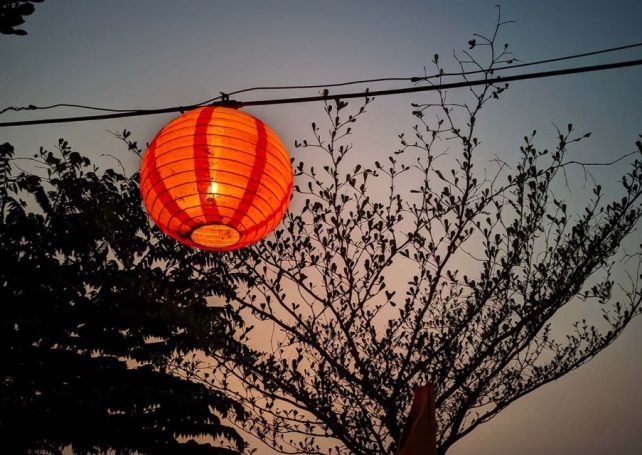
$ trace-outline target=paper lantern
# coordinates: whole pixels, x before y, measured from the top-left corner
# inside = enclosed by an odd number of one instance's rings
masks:
[[[193,110],[171,121],[158,133],[143,157],[140,175],[140,185],[143,201],[152,219],[162,231],[186,245],[206,250],[230,250],[240,248],[262,239],[278,225],[286,211],[292,191],[293,173],[288,152],[274,132],[259,119],[234,109],[222,107],[205,107]]]

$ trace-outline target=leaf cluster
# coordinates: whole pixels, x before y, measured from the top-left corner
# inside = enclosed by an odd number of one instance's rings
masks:
[[[35,10],[34,3],[41,3],[45,0],[23,0],[19,1],[11,0],[0,0],[0,34],[11,34],[23,36],[28,34],[25,30],[16,28],[25,22],[24,17],[32,14]]]
[[[230,274],[220,257],[179,246],[151,225],[142,206],[137,175],[128,176],[112,169],[100,170],[61,138],[55,151],[40,150],[29,162],[38,164],[39,176],[22,171],[13,177],[13,148],[8,144],[0,145],[0,299],[3,311],[0,320],[1,378],[0,427],[4,436],[3,447],[13,453],[28,451],[58,453],[68,445],[77,453],[96,453],[112,450],[122,453],[236,453],[245,446],[243,440],[224,419],[243,419],[244,413],[238,404],[221,394],[171,372],[175,361],[191,353],[242,350],[228,335],[242,322],[226,308],[212,306],[212,299],[230,298],[242,276]]]

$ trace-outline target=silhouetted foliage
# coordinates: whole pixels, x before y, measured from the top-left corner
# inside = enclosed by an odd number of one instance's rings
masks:
[[[33,3],[41,3],[45,0],[0,0],[0,33],[4,34],[27,35],[27,31],[15,28],[25,22],[24,17],[32,14],[35,10]]]
[[[0,429],[3,453],[60,453],[63,448],[70,445],[75,453],[97,453],[112,449],[120,453],[236,453],[245,445],[235,430],[220,420],[224,418],[243,419],[243,412],[238,404],[217,392],[171,373],[169,365],[188,364],[204,351],[235,352],[242,348],[230,340],[229,332],[240,323],[228,309],[208,304],[208,297],[233,298],[233,287],[241,277],[230,273],[218,256],[186,248],[152,228],[141,203],[137,173],[130,177],[109,168],[103,173],[61,139],[56,153],[41,149],[30,162],[36,161],[45,175],[41,177],[23,172],[11,177],[13,149],[9,144],[0,145],[0,300],[3,306],[0,321]],[[123,137],[135,151],[137,147],[124,133]]]
[[[295,199],[281,229],[266,241],[236,253],[236,270],[252,275],[255,284],[232,298],[248,322],[261,329],[254,344],[262,354],[258,364],[217,356],[189,371],[214,388],[227,388],[243,401],[249,414],[245,429],[281,453],[393,454],[416,387],[429,382],[436,388],[439,454],[443,454],[457,441],[522,396],[584,364],[618,337],[641,307],[639,254],[629,258],[632,272],[630,286],[622,279],[616,284],[609,273],[624,238],[633,230],[642,214],[642,162],[636,158],[621,179],[621,198],[609,203],[596,185],[585,209],[573,212],[563,197],[563,177],[569,166],[583,166],[568,158],[569,148],[590,135],[576,135],[572,126],[558,132],[554,151],[537,147],[532,134],[524,138],[516,164],[498,162],[496,171],[478,170],[478,120],[482,106],[500,96],[507,86],[488,85],[462,92],[436,91],[434,101],[413,105],[417,121],[412,139],[400,134],[401,147],[383,163],[366,164],[366,154],[355,158],[345,140],[371,100],[350,114],[347,102],[326,103],[324,125],[312,123],[312,137],[295,145],[312,150],[323,163],[313,167],[295,159]],[[461,70],[482,69],[482,77],[513,60],[506,46],[496,46],[501,20],[490,39],[477,34],[457,60]],[[567,305],[574,305],[585,316],[564,332],[551,330],[551,321]],[[435,55],[436,79],[427,78],[425,83],[442,83],[442,67]],[[211,368],[226,369],[230,376],[201,376]],[[642,153],[642,145],[638,140],[635,155]],[[249,340],[246,332],[238,339]]]

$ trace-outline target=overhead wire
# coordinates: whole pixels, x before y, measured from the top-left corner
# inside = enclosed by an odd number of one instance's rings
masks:
[[[453,88],[468,87],[482,85],[493,85],[498,83],[515,81],[581,73],[636,66],[642,66],[642,59],[572,68],[532,73],[528,73],[510,76],[500,76],[475,80],[470,80],[458,82],[406,88],[359,92],[360,93],[347,93],[341,94],[279,99],[274,99],[238,102],[238,107],[268,105],[287,104],[328,100],[337,100],[375,96],[393,95],[398,94],[418,92],[444,90]]]
[[[203,101],[193,105],[200,106],[218,100],[224,95],[231,96],[252,91],[283,90],[338,87],[343,86],[392,81],[405,81],[416,82],[441,77],[464,76],[476,74],[501,71],[529,66],[555,62],[618,51],[642,46],[642,43],[635,43],[627,45],[621,46],[565,56],[531,62],[522,63],[495,68],[491,70],[487,69],[459,72],[442,72],[427,76],[397,77],[391,77],[360,80],[327,84],[290,85],[286,86],[262,86],[252,87],[235,91]],[[129,112],[140,111],[135,109],[118,109],[66,103],[59,103],[54,105],[44,106],[39,106],[31,105],[20,107],[10,107],[0,110],[0,114],[10,111],[41,110],[48,110],[61,107],[68,107],[111,112]]]
[[[536,65],[551,63],[568,60],[603,54],[638,47],[642,47],[642,42],[611,48],[604,49],[582,53],[529,62],[524,62],[517,64],[513,64],[497,68],[491,70],[485,69],[474,70],[463,73],[447,73],[435,74],[426,77],[428,78],[435,78],[441,76],[447,76],[468,75],[484,73],[493,72],[526,67]],[[425,77],[421,79],[426,79]]]
[[[642,42],[610,48],[542,60],[530,62],[524,62],[517,64],[511,64],[490,70],[486,69],[457,72],[445,72],[435,73],[429,76],[393,77],[361,80],[329,84],[300,85],[292,86],[258,86],[235,91],[225,94],[231,96],[252,91],[271,90],[309,89],[318,88],[329,88],[368,83],[395,81],[406,81],[414,83],[442,77],[466,76],[471,75],[492,72],[496,72],[536,65],[551,63],[597,55],[619,51],[638,47],[642,47]],[[209,99],[197,104],[202,105],[213,102],[221,98],[221,96]]]
[[[598,71],[642,65],[642,60],[631,60],[597,65],[568,68],[556,70],[507,76],[487,77],[476,80],[467,80],[458,82],[373,91],[346,93],[330,95],[326,93],[318,96],[299,97],[246,101],[229,100],[229,96],[243,91],[225,94],[207,101],[212,105],[227,106],[238,108],[248,106],[288,104],[329,100],[347,99],[374,96],[379,96],[418,92],[442,90],[467,86],[490,85],[506,82]],[[208,102],[203,102],[197,104],[156,109],[136,110],[115,110],[109,114],[87,116],[65,117],[33,120],[6,122],[0,123],[0,127],[18,126],[100,120],[178,112],[182,112],[200,107]],[[490,75],[490,70],[484,72]]]
[[[404,81],[415,83],[437,78],[460,76],[461,77],[482,73],[493,74],[502,71],[580,58],[614,52],[638,47],[642,47],[642,42],[564,56],[530,62],[524,62],[516,64],[512,64],[492,69],[483,69],[459,72],[442,72],[427,76],[397,77],[391,77],[368,79],[326,84],[289,85],[279,86],[257,86],[225,93],[201,102],[187,106],[191,108],[202,106],[214,102],[223,98],[253,91],[267,91],[324,88],[330,88],[369,83]],[[60,103],[47,106],[36,106],[32,104],[27,106],[17,107],[11,106],[0,110],[0,115],[10,111],[18,112],[22,111],[49,110],[62,107],[92,110],[116,113],[135,112],[142,112],[150,109],[118,109],[67,103]]]
[[[4,112],[12,111],[16,112],[23,111],[48,110],[63,107],[67,107],[91,110],[103,111],[112,112],[130,112],[134,110],[130,109],[116,109],[92,106],[83,105],[79,104],[61,103],[56,104],[47,106],[38,106],[32,105],[17,107],[11,106],[0,110],[0,115],[6,113]]]

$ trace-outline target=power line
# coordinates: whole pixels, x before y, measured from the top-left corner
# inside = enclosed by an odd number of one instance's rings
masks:
[[[491,85],[506,82],[599,71],[642,65],[642,59],[612,63],[522,74],[509,76],[501,76],[476,80],[416,87],[371,91],[336,94],[332,95],[326,94],[317,96],[299,97],[247,101],[223,100],[211,104],[213,105],[235,107],[287,104],[321,101],[337,100],[376,96],[394,95],[408,93],[444,90],[453,88],[468,87],[483,85]],[[178,112],[182,112],[200,107],[202,103],[188,106],[179,106],[157,109],[131,111],[91,116],[83,116],[8,122],[0,123],[0,127],[18,126],[100,120]]]
[[[470,71],[463,73],[444,73],[440,76],[445,76],[468,75],[500,71],[511,69],[556,62],[580,58],[608,53],[642,46],[642,43],[636,43],[628,45],[576,54],[536,61],[531,62],[527,62],[501,67],[491,70],[482,69],[478,70]],[[439,74],[438,74],[422,78],[420,79],[434,78],[439,76]]]
[[[133,109],[115,109],[99,107],[76,104],[62,103],[52,105],[46,106],[40,106],[30,105],[26,106],[18,107],[11,106],[0,110],[0,115],[6,112],[11,111],[17,112],[21,111],[44,110],[48,110],[63,107],[69,107],[83,109],[103,111],[112,112],[129,112]]]
[[[493,70],[484,69],[460,72],[446,72],[438,73],[428,76],[398,77],[393,77],[354,81],[330,84],[305,85],[291,86],[261,86],[253,87],[231,92],[226,95],[231,96],[252,91],[263,90],[280,90],[299,89],[328,88],[369,83],[392,81],[398,81],[419,82],[442,77],[465,76],[484,73],[491,73],[530,66],[556,62],[609,53],[642,46],[642,42],[627,45],[582,53],[523,63],[508,65],[492,69]],[[220,96],[198,103],[198,105],[208,104],[221,98]]]
[[[360,80],[327,84],[296,85],[280,86],[259,86],[242,89],[219,96],[188,106],[192,108],[204,105],[220,100],[224,96],[230,96],[253,91],[267,91],[324,88],[329,88],[372,83],[399,81],[413,82],[414,83],[443,77],[466,76],[483,73],[492,74],[502,71],[530,66],[569,60],[619,51],[642,46],[642,42],[626,45],[548,59],[503,66],[492,69],[486,69],[458,72],[442,72],[427,76],[397,77],[391,77]],[[64,107],[119,113],[132,112],[140,112],[146,110],[126,109],[116,109],[77,104],[59,103],[54,105],[44,106],[31,105],[20,107],[8,107],[0,110],[0,115],[8,111],[47,110]]]
[[[607,64],[579,67],[509,76],[501,76],[471,81],[466,81],[427,86],[384,90],[321,96],[278,99],[241,102],[240,101],[238,107],[266,105],[287,104],[328,100],[338,100],[343,99],[358,98],[366,96],[382,96],[418,92],[444,90],[454,88],[466,87],[482,85],[491,85],[499,83],[564,75],[598,71],[642,65],[642,59],[638,60],[626,61]]]

